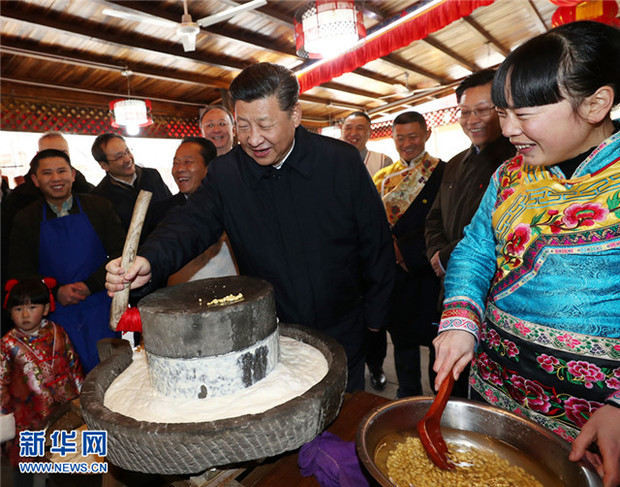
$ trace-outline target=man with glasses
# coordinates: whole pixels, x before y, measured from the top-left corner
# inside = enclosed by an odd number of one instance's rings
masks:
[[[91,149],[92,155],[106,173],[104,177],[92,193],[101,196],[111,201],[125,229],[128,230],[135,203],[139,192],[143,189],[153,193],[151,203],[169,198],[172,194],[156,169],[135,166],[134,158],[123,137],[117,134],[107,133],[101,135],[96,138]]]
[[[214,105],[205,108],[200,119],[200,126],[203,137],[212,142],[215,146],[217,150],[217,157],[225,154],[231,150],[234,144],[235,131],[234,130],[234,122],[232,114],[223,105]]]
[[[456,93],[460,111],[460,125],[473,144],[469,148],[453,157],[447,164],[438,194],[426,219],[425,235],[428,258],[437,276],[443,279],[451,253],[463,236],[463,230],[468,225],[477,209],[492,175],[502,162],[514,156],[515,149],[508,139],[502,136],[499,120],[491,99],[491,89],[494,73],[490,68],[471,75],[463,80],[457,88]],[[464,373],[453,390],[453,395],[459,397],[467,397],[467,381],[468,373]],[[442,291],[439,307],[443,298]]]

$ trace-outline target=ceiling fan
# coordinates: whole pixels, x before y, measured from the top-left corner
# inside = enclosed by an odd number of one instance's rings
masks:
[[[191,51],[195,51],[196,41],[197,34],[200,32],[200,27],[207,27],[214,24],[228,19],[242,12],[258,8],[267,4],[267,0],[253,0],[200,19],[194,22],[188,11],[187,4],[187,0],[183,0],[184,12],[181,19],[181,23],[177,23],[144,13],[135,13],[124,10],[113,9],[107,8],[103,10],[103,14],[126,20],[131,20],[149,23],[170,28],[176,28],[176,33],[181,39],[183,46],[185,52]]]

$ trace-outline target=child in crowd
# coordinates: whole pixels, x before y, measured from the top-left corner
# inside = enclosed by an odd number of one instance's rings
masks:
[[[46,418],[57,406],[73,399],[79,395],[84,376],[79,360],[64,330],[56,323],[48,321],[45,317],[53,306],[50,290],[55,284],[53,279],[45,278],[46,282],[38,280],[10,281],[6,285],[7,294],[4,307],[9,309],[15,327],[3,336],[1,342],[0,384],[1,413],[7,415],[13,412],[15,421],[15,437],[12,444],[7,446],[11,460],[14,465],[25,460],[19,458],[19,431],[43,429]]]
[[[462,240],[451,255],[445,280],[446,294],[439,335],[434,342],[437,353],[434,369],[438,372],[436,388],[449,373],[457,377],[473,359],[469,382],[475,397],[529,417],[573,443],[570,459],[577,461],[585,454],[592,462],[608,487],[620,485],[620,124],[611,118],[611,110],[620,103],[620,30],[597,22],[577,22],[560,26],[525,43],[511,53],[497,71],[491,93],[505,135],[517,149],[517,156],[503,164],[495,173],[481,203]],[[600,455],[585,450],[596,441]]]

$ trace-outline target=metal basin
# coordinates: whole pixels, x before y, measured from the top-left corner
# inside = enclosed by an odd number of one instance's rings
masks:
[[[498,408],[471,401],[457,399],[449,401],[444,412],[441,424],[446,441],[470,445],[493,451],[515,464],[522,466],[546,486],[585,487],[603,486],[602,481],[588,461],[583,461],[576,463],[569,461],[570,444],[535,422]],[[384,487],[394,487],[388,478],[386,468],[377,463],[375,453],[385,442],[385,437],[400,435],[417,436],[416,425],[424,416],[433,401],[433,397],[417,397],[398,400],[380,407],[369,413],[361,422],[357,432],[356,445],[358,454],[369,473]]]

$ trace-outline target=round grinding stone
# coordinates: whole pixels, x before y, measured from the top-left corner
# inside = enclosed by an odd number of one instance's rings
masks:
[[[145,297],[138,303],[143,329],[142,333],[146,351],[159,357],[180,358],[188,359],[221,355],[246,349],[272,335],[277,329],[275,305],[272,285],[262,280],[245,276],[226,277],[193,281],[161,289]],[[244,300],[220,305],[208,305],[213,299],[220,299],[243,293]]]

